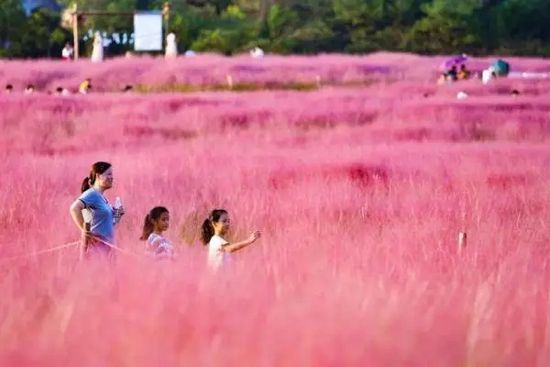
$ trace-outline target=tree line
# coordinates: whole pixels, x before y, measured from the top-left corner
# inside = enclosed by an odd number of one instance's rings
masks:
[[[412,52],[426,54],[466,53],[479,55],[490,54],[533,55],[550,56],[550,1],[546,0],[171,0],[171,9],[167,27],[176,34],[179,50],[212,51],[229,55],[246,51],[257,46],[268,52],[287,54],[293,53],[306,54],[325,52],[364,53],[380,50]],[[26,16],[19,0],[1,0],[0,5],[0,57],[57,57],[66,41],[72,41],[72,34],[62,13],[40,8]],[[116,17],[92,17],[81,19],[82,30],[101,30],[112,40],[105,52],[115,55],[133,49],[129,36],[134,23],[131,17]],[[77,0],[79,9],[116,11],[141,10],[161,10],[165,0]],[[57,0],[64,7],[70,7],[74,0]],[[82,46],[89,49],[91,42],[81,39]]]

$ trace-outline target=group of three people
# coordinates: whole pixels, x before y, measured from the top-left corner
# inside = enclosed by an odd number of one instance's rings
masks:
[[[113,172],[112,165],[107,162],[97,162],[92,165],[89,175],[83,179],[81,190],[81,195],[71,204],[70,211],[73,220],[78,228],[83,234],[85,240],[81,248],[81,257],[90,257],[111,254],[115,245],[115,228],[124,214],[124,209],[120,202],[112,206],[104,195],[106,190],[110,189],[113,184]],[[246,240],[230,243],[224,238],[230,227],[229,213],[223,209],[216,209],[211,211],[201,226],[201,241],[208,246],[208,262],[211,267],[216,269],[223,265],[229,253],[237,251],[255,242],[260,236],[260,232],[255,231]],[[156,206],[145,216],[142,235],[140,239],[146,241],[148,252],[155,256],[173,258],[174,254],[174,247],[162,234],[168,229],[170,219],[169,212],[165,207]]]

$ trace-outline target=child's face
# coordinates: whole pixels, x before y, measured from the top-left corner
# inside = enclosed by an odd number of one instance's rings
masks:
[[[169,227],[169,225],[170,217],[168,212],[165,212],[161,214],[159,218],[155,223],[156,230],[161,231],[166,231]]]
[[[229,230],[230,224],[230,220],[228,214],[222,214],[217,222],[214,222],[213,225],[216,232],[220,234],[224,234]]]

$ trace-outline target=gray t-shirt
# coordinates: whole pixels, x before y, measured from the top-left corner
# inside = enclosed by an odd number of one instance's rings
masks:
[[[93,235],[111,243],[114,241],[113,209],[104,196],[92,188],[91,188],[81,194],[79,200],[84,203],[85,209],[88,213],[88,215],[84,214],[85,220],[89,217],[89,221],[91,225],[91,231]]]

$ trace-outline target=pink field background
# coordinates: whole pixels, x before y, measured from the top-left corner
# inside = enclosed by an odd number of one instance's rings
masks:
[[[40,92],[30,97],[18,93],[0,96],[0,169],[2,173],[0,197],[0,362],[1,366],[151,366],[550,366],[550,98],[550,80],[501,79],[485,87],[475,80],[437,87],[433,78],[442,59],[399,54],[376,54],[369,56],[270,57],[260,60],[206,56],[167,63],[159,59],[114,59],[103,64],[15,61],[1,62],[0,83],[24,84],[34,80]],[[117,232],[117,244],[128,253],[118,253],[114,263],[78,262],[75,247],[45,255],[5,260],[79,239],[67,209],[79,193],[79,183],[96,160],[106,160],[114,164],[115,186],[106,196],[121,196],[127,212]],[[210,208],[226,207],[232,216],[232,239],[240,239],[256,228],[264,234],[258,242],[234,256],[229,267],[214,275],[206,268],[206,249],[198,243],[197,230]],[[267,86],[273,81],[323,78],[322,86],[308,92],[281,91],[124,94],[112,92],[125,83],[149,85],[172,83],[216,84],[237,67],[236,78]],[[144,244],[138,240],[144,215],[155,205],[165,205],[171,212],[171,226],[166,236],[177,246],[178,256],[174,262],[157,262],[143,256]],[[88,75],[106,92],[60,97],[44,93],[60,83],[76,83]],[[512,67],[541,72],[550,70],[547,60],[512,59]],[[456,241],[460,231],[468,232],[468,246],[459,254]],[[461,102],[454,97],[462,89],[471,96]],[[518,98],[510,95],[511,89],[522,91]],[[481,66],[492,59],[474,61]]]
[[[338,55],[330,54],[312,57],[302,56],[289,57],[272,55],[261,59],[254,59],[246,55],[226,57],[214,54],[204,54],[193,58],[180,57],[175,60],[166,61],[151,57],[118,58],[112,59],[105,63],[93,64],[84,59],[69,64],[58,60],[40,60],[18,61],[0,60],[0,82],[2,87],[8,83],[22,91],[27,84],[34,84],[39,91],[52,91],[59,86],[75,90],[84,79],[91,78],[93,87],[96,92],[119,92],[127,85],[151,87],[157,89],[165,89],[170,86],[193,86],[202,87],[227,85],[227,76],[231,76],[234,84],[253,83],[260,86],[275,87],[289,83],[320,83],[324,85],[350,85],[377,82],[382,84],[407,81],[416,83],[420,82],[432,84],[441,72],[440,66],[447,56],[424,56],[381,52],[363,56]],[[543,72],[550,73],[550,60],[530,58],[505,57],[510,63],[514,72]],[[468,61],[468,67],[477,73],[492,64],[498,57],[472,58]],[[545,89],[547,93],[550,79],[546,78]]]

